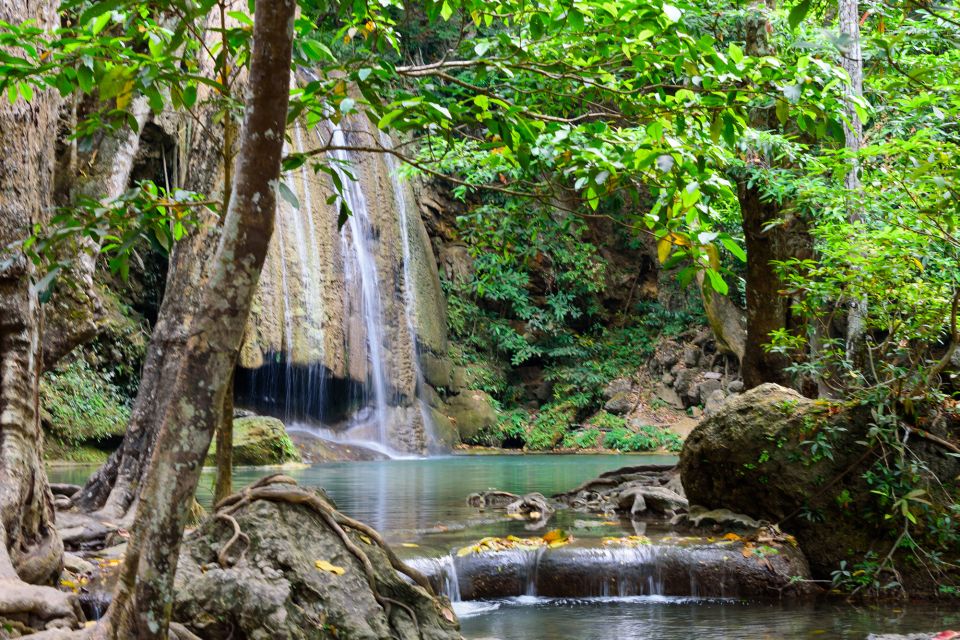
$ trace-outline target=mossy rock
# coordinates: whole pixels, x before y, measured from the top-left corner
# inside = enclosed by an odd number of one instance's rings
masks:
[[[491,397],[483,391],[473,390],[463,392],[448,399],[445,413],[454,423],[458,431],[461,440],[468,441],[476,437],[481,430],[493,427],[497,422],[498,416]]]
[[[252,416],[233,419],[233,462],[235,466],[256,466],[281,464],[301,461],[300,453],[288,435],[282,422],[275,418],[263,416]],[[207,465],[215,465],[216,443],[211,444],[206,460]]]

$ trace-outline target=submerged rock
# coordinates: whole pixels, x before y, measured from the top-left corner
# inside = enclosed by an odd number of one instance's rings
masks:
[[[234,511],[221,510],[186,539],[177,571],[173,618],[206,640],[241,638],[252,640],[349,638],[357,640],[380,640],[386,638],[441,640],[460,640],[456,619],[448,605],[399,574],[392,551],[381,545],[370,530],[358,528],[330,507],[323,495],[288,484],[289,478],[274,479],[272,484],[243,492],[254,499],[241,498]],[[328,505],[321,511],[311,504]]]

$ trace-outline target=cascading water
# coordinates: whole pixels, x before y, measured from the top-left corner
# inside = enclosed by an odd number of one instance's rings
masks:
[[[408,206],[406,195],[399,173],[399,166],[394,156],[390,153],[385,153],[386,163],[390,176],[399,217],[403,264],[404,300],[404,313],[411,346],[411,357],[414,365],[418,395],[425,384],[417,346],[417,333],[415,323],[417,304],[415,280],[412,270],[412,254]],[[425,431],[432,446],[437,446],[437,440],[430,414],[425,402],[421,398],[418,403]],[[386,149],[393,149],[390,137],[381,131],[380,136],[381,145]]]
[[[361,306],[360,310],[364,325],[369,371],[368,375],[378,443],[389,447],[386,375],[385,371],[383,317],[381,306],[377,268],[371,246],[376,242],[365,196],[357,180],[347,173],[348,168],[356,165],[352,153],[342,147],[348,146],[343,130],[334,124],[331,138],[332,146],[341,148],[330,151],[330,156],[335,160],[333,164],[342,185],[342,197],[350,211],[350,216],[341,231],[341,244],[344,261],[345,284],[348,290],[352,288],[359,289]]]

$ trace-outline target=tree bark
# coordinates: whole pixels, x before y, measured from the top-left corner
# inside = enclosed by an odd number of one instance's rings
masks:
[[[99,247],[87,236],[70,243],[60,254],[69,263],[44,311],[45,323],[43,338],[43,367],[47,370],[76,347],[94,338],[100,330],[103,313],[102,304],[94,280]],[[127,187],[139,145],[141,132],[150,114],[149,101],[142,95],[132,100],[128,110],[137,124],[136,128],[125,126],[118,131],[105,134],[94,150],[86,155],[82,166],[76,167],[77,177],[71,192],[71,201],[82,197],[108,202],[120,196]]]
[[[32,262],[13,244],[25,239],[37,224],[44,222],[52,203],[58,97],[55,90],[36,90],[32,102],[0,100],[0,147],[6,151],[0,156],[0,337],[0,615],[17,614],[40,620],[42,625],[75,625],[79,614],[67,595],[47,586],[56,582],[62,567],[62,543],[54,525],[55,516],[51,494],[42,460],[42,434],[39,417],[40,335],[42,312],[33,284],[34,270]],[[14,3],[0,2],[0,20],[16,24],[32,18],[40,28],[53,28],[58,22],[57,5],[49,0],[33,0]]]
[[[227,213],[210,280],[203,291],[202,302],[175,377],[165,381],[174,400],[168,403],[141,496],[131,540],[111,607],[97,634],[104,638],[166,638],[173,597],[172,586],[189,503],[195,491],[203,461],[221,414],[228,379],[234,365],[273,228],[289,92],[293,23],[296,7],[294,0],[280,0],[256,4],[250,71],[250,93],[233,184],[231,205]]]
[[[846,112],[849,123],[843,122],[846,149],[851,154],[850,168],[845,177],[845,187],[847,191],[848,220],[855,225],[862,221],[863,215],[861,185],[857,155],[862,144],[863,126],[855,107],[855,100],[863,97],[863,64],[860,37],[859,8],[857,0],[839,0],[839,26],[843,42],[841,50],[842,66],[850,78],[850,82],[845,84]],[[863,365],[863,343],[866,333],[867,302],[865,298],[848,300],[846,348],[848,359],[858,365]]]
[[[141,382],[123,441],[101,468],[90,477],[82,490],[74,498],[74,504],[83,511],[94,512],[98,521],[121,521],[132,516],[133,506],[157,438],[161,418],[171,397],[164,384],[175,375],[195,317],[200,307],[203,289],[210,275],[212,261],[220,236],[222,219],[205,212],[197,227],[185,238],[176,244],[171,255],[164,297],[148,347],[141,376]],[[214,195],[222,168],[224,141],[218,129],[187,121],[181,145],[185,159],[179,165],[187,170],[178,180],[184,189]],[[205,56],[201,62],[201,73],[214,77],[215,61]],[[208,106],[197,113],[197,120],[208,122],[213,120],[213,107]],[[207,28],[208,47],[212,47],[220,36],[213,29]],[[206,101],[211,89],[202,85],[200,101]],[[209,26],[219,27],[211,15]]]
[[[217,428],[216,451],[216,477],[214,495],[214,505],[232,494],[233,439],[234,381],[235,374],[231,370],[227,390],[225,394],[221,418]]]
[[[750,388],[769,381],[791,387],[792,381],[785,369],[791,362],[788,357],[767,351],[764,347],[770,342],[772,332],[782,329],[797,330],[798,323],[791,313],[791,302],[772,262],[812,256],[812,238],[804,221],[790,213],[787,208],[762,193],[759,182],[743,176],[738,181],[738,193],[748,261],[746,266],[747,336],[741,370],[745,387]],[[766,56],[775,53],[768,37],[772,30],[768,11],[773,3],[756,2],[746,20],[746,52],[752,56]],[[756,130],[774,130],[779,126],[772,108],[757,108],[751,115],[751,127]],[[770,159],[752,150],[746,159],[748,166],[760,172],[770,167]]]

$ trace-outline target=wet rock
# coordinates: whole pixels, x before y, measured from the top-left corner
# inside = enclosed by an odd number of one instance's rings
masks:
[[[439,590],[453,575],[462,600],[494,599],[534,594],[539,596],[580,598],[611,595],[690,595],[691,590],[703,597],[742,597],[793,596],[811,593],[810,585],[794,578],[809,578],[809,569],[802,553],[788,544],[776,546],[776,552],[765,558],[749,553],[745,557],[742,543],[726,545],[703,545],[680,546],[656,544],[627,547],[568,546],[533,550],[512,550],[478,553],[450,559],[445,572],[441,563],[417,563]]]
[[[894,540],[898,534],[896,520],[876,516],[880,507],[864,476],[875,462],[862,445],[875,421],[870,406],[831,405],[806,398],[794,391],[774,384],[764,384],[728,399],[717,412],[703,420],[686,439],[680,458],[682,481],[690,502],[714,509],[722,508],[760,520],[778,523],[798,540],[817,579],[828,580],[842,562],[857,563],[867,549],[875,548],[878,540]],[[942,479],[960,477],[960,459],[945,455],[942,447],[923,438],[910,439],[910,451],[927,470]],[[898,564],[900,582],[909,593],[934,595],[938,586],[924,569],[909,561],[906,556]],[[830,444],[831,456],[812,457],[809,445],[802,444],[814,433],[822,434]],[[949,509],[937,494],[931,509]],[[820,515],[817,519],[798,517],[804,510]],[[842,503],[836,499],[840,494],[846,497]],[[941,434],[950,435],[943,424]],[[825,482],[833,483],[824,491]]]
[[[453,387],[452,372],[453,368],[449,358],[438,356],[425,350],[420,356],[420,361],[421,371],[425,382],[430,385],[437,388],[449,388]]]
[[[723,375],[717,371],[711,371],[704,374],[704,379],[721,380]]]
[[[470,389],[448,399],[445,414],[452,419],[460,435],[461,440],[468,441],[474,438],[482,429],[494,426],[498,420],[491,396],[482,391]]]
[[[308,432],[300,431],[292,431],[290,435],[291,440],[301,453],[303,461],[307,463],[318,463],[342,461],[359,461],[380,460],[387,459],[384,454],[353,444],[340,443],[322,439]]]
[[[518,495],[508,492],[495,490],[488,490],[470,494],[466,500],[468,505],[478,508],[505,508],[509,505],[521,499]]]
[[[727,387],[728,391],[732,393],[738,393],[744,390],[744,384],[742,380],[734,380],[729,383]]]
[[[270,465],[301,461],[301,455],[287,434],[283,423],[275,418],[263,416],[254,416],[233,420],[233,465]],[[206,460],[207,465],[215,464],[216,445],[214,440]]]
[[[250,640],[350,638],[360,640],[403,639],[460,640],[453,611],[396,571],[388,550],[332,512],[331,518],[342,523],[335,528],[302,499],[323,499],[323,495],[287,485],[271,485],[277,499],[257,499],[230,514],[245,537],[235,538],[233,522],[224,518],[211,518],[186,539],[182,549],[176,578],[173,619],[206,640],[245,638]],[[369,559],[367,568],[356,552]],[[355,550],[345,545],[344,534]],[[294,495],[289,501],[279,495]]]

